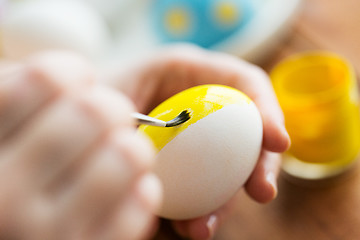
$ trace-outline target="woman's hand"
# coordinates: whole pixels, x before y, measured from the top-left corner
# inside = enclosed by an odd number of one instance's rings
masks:
[[[283,115],[276,98],[270,82],[266,74],[259,68],[235,57],[226,54],[210,52],[191,46],[181,46],[170,48],[140,63],[130,66],[124,66],[117,69],[103,79],[123,92],[134,102],[139,111],[147,113],[160,103],[176,93],[196,85],[207,84],[223,84],[239,89],[248,95],[256,104],[262,116],[264,130],[262,151],[256,167],[245,186],[247,193],[255,200],[262,203],[268,202],[274,199],[277,193],[276,181],[280,166],[280,157],[278,153],[285,151],[290,146],[290,140],[284,125]],[[212,237],[216,229],[229,209],[229,204],[206,216],[191,220],[173,222],[175,227],[181,235],[195,239],[208,239]]]
[[[135,134],[135,127],[130,116],[135,109],[131,101],[117,91],[94,82],[92,70],[83,59],[66,53],[46,53],[31,58],[21,64],[0,64],[0,239],[77,239],[140,239],[148,235],[155,218],[152,213],[159,204],[161,192],[157,178],[148,173],[154,153],[150,143],[145,138]]]

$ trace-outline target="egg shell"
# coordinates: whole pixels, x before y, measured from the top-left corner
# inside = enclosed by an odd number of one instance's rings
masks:
[[[162,207],[157,213],[161,217],[180,220],[193,218],[209,214],[227,202],[243,185],[249,177],[255,166],[261,151],[263,130],[261,117],[254,103],[247,98],[242,96],[243,100],[231,102],[231,96],[244,94],[234,89],[213,85],[202,100],[202,102],[195,99],[187,98],[189,104],[188,109],[194,119],[196,114],[202,115],[205,113],[198,113],[191,104],[203,104],[209,113],[195,122],[189,125],[179,133],[174,129],[174,137],[163,146],[157,145],[161,148],[158,153],[153,171],[160,179],[163,185],[164,195]],[[224,94],[231,93],[223,97],[230,100],[217,106],[215,110],[207,108],[205,105],[218,104],[219,95],[216,95],[217,89]],[[164,134],[160,131],[158,136],[152,134],[153,138],[164,138]],[[172,100],[166,104],[176,104],[177,96]],[[200,88],[205,86],[193,88]]]
[[[135,2],[137,1],[129,0],[81,0],[87,2],[96,8],[99,13],[110,23],[120,18],[120,19],[124,20],[123,24],[127,24],[125,23],[125,19],[122,19],[122,15],[126,15],[127,12],[136,10],[136,6],[139,4]]]

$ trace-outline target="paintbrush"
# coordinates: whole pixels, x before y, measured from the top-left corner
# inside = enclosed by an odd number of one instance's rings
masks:
[[[176,117],[169,121],[165,121],[161,120],[139,113],[133,113],[133,118],[135,118],[137,120],[138,124],[144,124],[153,126],[166,127],[173,127],[182,124],[190,119],[190,113],[186,110],[184,110],[178,115]]]

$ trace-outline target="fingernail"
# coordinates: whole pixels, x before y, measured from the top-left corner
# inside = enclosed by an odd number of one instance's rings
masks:
[[[272,199],[274,199],[277,195],[277,189],[276,178],[274,172],[268,172],[266,175],[266,180],[271,187],[272,187],[273,191],[273,195]]]
[[[212,239],[214,237],[215,233],[218,223],[218,219],[216,215],[211,215],[208,221],[207,222],[206,226],[207,226],[209,233],[209,235],[208,240]]]
[[[152,211],[156,212],[159,210],[162,200],[162,186],[160,180],[153,174],[149,173],[149,174],[144,175],[139,181],[137,188],[138,193],[143,202],[147,208],[148,208]]]
[[[288,150],[291,144],[291,139],[288,132],[287,131],[285,127],[282,127],[282,135],[283,135],[286,140],[287,138],[287,145],[285,150]]]

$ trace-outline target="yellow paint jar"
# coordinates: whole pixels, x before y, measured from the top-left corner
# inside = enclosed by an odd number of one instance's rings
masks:
[[[293,144],[284,156],[282,168],[287,173],[292,176],[305,179],[321,179],[339,174],[350,167],[357,157],[360,149],[360,126],[358,100],[358,89],[355,74],[350,64],[346,60],[335,54],[327,52],[307,52],[295,55],[284,60],[276,66],[270,74],[275,91],[285,116],[285,124]]]

